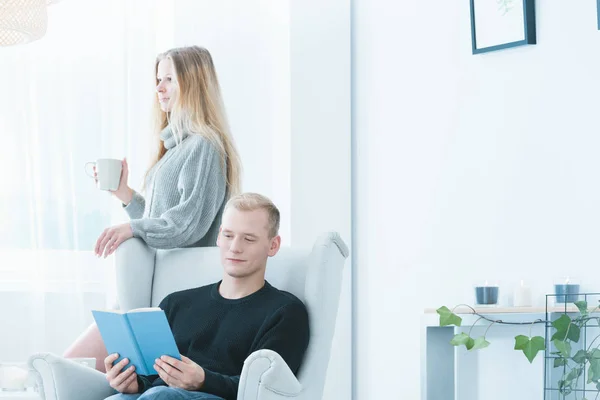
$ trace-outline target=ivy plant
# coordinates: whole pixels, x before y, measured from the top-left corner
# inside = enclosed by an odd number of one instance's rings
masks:
[[[587,346],[573,353],[573,348],[582,347],[577,345],[582,337],[581,333],[585,328],[589,321],[594,321],[600,327],[600,317],[592,315],[600,308],[597,306],[589,312],[587,301],[579,301],[574,303],[580,313],[573,319],[565,313],[551,323],[553,334],[550,339],[556,351],[549,353],[554,357],[553,368],[563,368],[562,375],[557,383],[559,393],[564,396],[571,394],[579,385],[585,370],[587,385],[594,384],[598,392],[596,399],[600,397],[600,335],[596,336]],[[468,333],[462,332],[455,335],[449,343],[455,346],[464,345],[467,350],[471,351],[486,348],[491,344],[486,339],[487,332],[495,324],[505,324],[509,323],[501,320],[492,320],[477,313],[472,307],[468,306],[478,318],[471,326]],[[531,329],[535,323],[547,323],[548,321],[537,320],[529,323],[518,323],[518,325],[530,324],[529,335],[516,335],[515,340],[514,350],[522,351],[527,360],[532,363],[538,353],[546,351],[545,338],[540,336],[531,337]],[[453,312],[456,307],[451,310],[445,306],[436,310],[439,317],[439,325],[461,327],[462,318]],[[472,332],[475,325],[482,319],[490,323],[482,336],[473,337]],[[580,400],[589,400],[585,397]]]

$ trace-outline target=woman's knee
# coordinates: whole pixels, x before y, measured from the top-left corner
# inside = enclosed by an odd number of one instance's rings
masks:
[[[88,327],[64,353],[62,357],[69,358],[90,358],[92,357],[96,359],[96,369],[101,372],[105,372],[104,360],[108,355],[103,341],[97,326],[96,324],[93,324]]]

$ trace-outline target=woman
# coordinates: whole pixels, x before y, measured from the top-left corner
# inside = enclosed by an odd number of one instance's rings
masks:
[[[128,165],[124,159],[120,184],[114,194],[122,203],[131,220],[127,223],[111,227],[105,230],[98,239],[95,248],[95,255],[106,257],[114,252],[122,242],[132,237],[139,237],[151,247],[161,249],[184,247],[213,246],[216,242],[223,208],[229,197],[240,192],[240,166],[239,157],[229,132],[216,73],[210,53],[204,48],[193,46],[173,49],[159,55],[155,64],[157,96],[153,113],[156,121],[157,155],[146,174],[144,186],[146,190],[145,198],[128,186]],[[104,372],[104,359],[107,353],[95,323],[65,352],[64,357],[96,357],[96,369]]]

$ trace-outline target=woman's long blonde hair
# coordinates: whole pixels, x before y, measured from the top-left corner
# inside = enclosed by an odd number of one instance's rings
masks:
[[[222,99],[221,92],[212,58],[208,50],[198,46],[171,49],[157,56],[155,66],[155,82],[158,86],[157,74],[160,61],[167,59],[172,59],[179,91],[170,113],[162,111],[156,94],[153,104],[153,114],[155,122],[155,135],[158,147],[158,151],[147,172],[163,157],[167,150],[159,136],[162,130],[169,125],[176,138],[182,140],[184,132],[190,134],[197,134],[203,136],[218,149],[221,155],[222,163],[226,171],[227,198],[241,193],[241,170],[240,159],[230,132]]]

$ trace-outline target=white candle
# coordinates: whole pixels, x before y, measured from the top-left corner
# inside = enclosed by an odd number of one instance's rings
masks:
[[[522,280],[520,284],[515,290],[514,297],[514,307],[532,307],[532,299],[531,288],[526,286]]]

